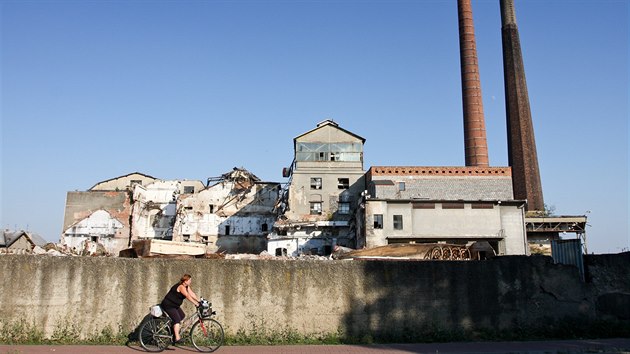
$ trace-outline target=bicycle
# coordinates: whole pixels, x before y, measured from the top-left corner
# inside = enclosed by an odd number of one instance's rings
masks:
[[[182,321],[180,332],[184,339],[184,334],[190,328],[188,336],[196,349],[201,352],[213,352],[219,348],[224,342],[224,332],[220,323],[211,317],[217,314],[212,310],[211,305],[206,299],[201,298],[200,304],[194,314]],[[150,352],[161,352],[174,342],[172,331],[172,320],[168,314],[160,309],[161,314],[158,316],[154,316],[143,324],[140,329],[139,334],[140,345],[146,350]]]

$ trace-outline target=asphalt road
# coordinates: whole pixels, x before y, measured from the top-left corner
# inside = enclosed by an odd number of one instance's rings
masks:
[[[219,348],[215,353],[222,354],[242,354],[246,353],[267,354],[312,354],[383,353],[387,354],[418,353],[524,353],[532,354],[551,353],[630,353],[630,338],[547,341],[507,342],[477,342],[402,344],[380,345],[315,345],[293,346],[228,346]],[[77,354],[81,353],[96,354],[134,354],[146,352],[135,343],[128,346],[42,345],[38,346],[20,345],[13,346],[0,344],[0,354],[47,354],[51,353],[60,354]],[[163,353],[171,354],[198,353],[193,347],[183,346],[179,347],[169,347]]]

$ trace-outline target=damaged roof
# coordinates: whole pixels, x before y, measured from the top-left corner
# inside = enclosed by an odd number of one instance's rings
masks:
[[[22,230],[18,231],[4,230],[0,234],[0,247],[10,247],[14,243],[21,237],[23,236],[27,237],[32,244],[38,246],[44,246],[47,242],[42,237],[37,234],[29,232]]]
[[[107,182],[119,179],[133,175],[139,175],[152,179],[156,180],[158,179],[154,177],[143,173],[137,172],[133,172],[127,174],[101,181],[97,183],[88,190],[90,190],[94,189],[97,186],[106,182]]]

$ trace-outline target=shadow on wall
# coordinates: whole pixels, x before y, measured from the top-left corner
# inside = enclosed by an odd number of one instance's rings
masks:
[[[597,290],[582,282],[576,267],[553,264],[550,257],[505,256],[483,261],[363,261],[365,281],[359,284],[346,284],[352,289],[347,289],[350,311],[343,318],[343,331],[349,342],[369,343],[373,342],[388,343],[483,340],[506,340],[585,337],[590,338],[630,334],[630,321],[619,322],[619,318],[602,317],[596,309]]]

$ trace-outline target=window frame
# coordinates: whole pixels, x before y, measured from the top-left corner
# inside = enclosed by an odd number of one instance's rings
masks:
[[[323,187],[323,182],[321,177],[311,177],[310,180],[310,189],[313,190],[321,190]]]
[[[322,212],[323,206],[321,201],[312,201],[314,202],[310,202],[310,215],[322,215]],[[317,205],[319,205],[319,209],[314,207]]]
[[[393,216],[393,229],[396,230],[402,230],[404,229],[403,216],[404,215],[398,214],[394,215]]]
[[[376,229],[383,229],[383,214],[373,214],[373,228]]]
[[[348,178],[338,178],[338,189],[344,189],[342,190],[349,189],[350,185],[350,179]]]

